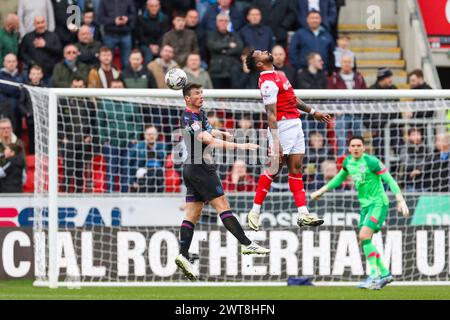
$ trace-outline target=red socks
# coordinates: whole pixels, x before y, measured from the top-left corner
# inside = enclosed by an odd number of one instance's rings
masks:
[[[266,196],[270,189],[271,184],[273,180],[273,176],[267,173],[267,171],[264,171],[261,175],[259,179],[258,183],[254,200],[254,203],[261,206]]]
[[[289,174],[288,177],[289,185],[290,189],[293,194],[295,203],[297,208],[301,207],[306,206],[306,196],[304,188],[304,186],[302,178],[302,174]]]

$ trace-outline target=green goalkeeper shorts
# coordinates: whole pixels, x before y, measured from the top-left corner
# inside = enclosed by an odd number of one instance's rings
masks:
[[[387,216],[388,210],[388,205],[380,204],[374,204],[367,207],[362,208],[361,212],[360,221],[358,227],[360,229],[365,226],[373,230],[375,233],[381,230],[381,228]]]

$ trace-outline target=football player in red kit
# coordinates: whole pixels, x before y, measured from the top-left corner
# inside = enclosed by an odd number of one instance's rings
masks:
[[[250,70],[260,71],[259,87],[268,118],[269,132],[269,143],[270,165],[261,175],[259,179],[253,206],[247,217],[249,227],[254,230],[259,230],[259,218],[261,206],[269,190],[274,177],[281,171],[283,165],[287,163],[289,171],[288,179],[290,189],[293,194],[295,203],[299,214],[297,221],[298,226],[320,226],[324,221],[309,213],[306,204],[306,197],[302,177],[302,163],[305,152],[305,143],[300,116],[300,110],[310,114],[318,121],[329,122],[331,118],[329,114],[323,114],[306,105],[302,100],[296,98],[292,85],[283,73],[274,70],[272,54],[266,51],[257,50],[250,52],[246,59],[246,64]]]

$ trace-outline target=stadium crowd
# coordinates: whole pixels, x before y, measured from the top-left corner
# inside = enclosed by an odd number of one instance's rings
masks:
[[[207,89],[256,89],[259,75],[246,67],[245,57],[253,49],[272,51],[275,69],[284,72],[295,89],[395,89],[392,70],[379,67],[376,82],[369,86],[357,68],[356,56],[351,50],[351,40],[348,34],[339,34],[337,28],[340,9],[346,0],[146,0],[18,0],[18,13],[6,13],[0,33],[0,79],[37,87],[76,88],[166,88],[164,77],[167,70],[177,67],[184,68],[189,81],[200,83]],[[109,99],[66,98],[59,101],[59,129],[61,192],[180,192],[180,169],[174,160],[172,134],[178,123],[165,123],[163,111],[127,102],[118,103]],[[406,114],[334,114],[334,120],[330,126],[312,121],[311,116],[302,116],[307,146],[304,166],[306,185],[310,191],[319,188],[335,175],[346,153],[345,145],[350,134],[367,137],[368,149],[383,159],[383,122],[400,117],[424,119],[433,117],[433,112]],[[35,155],[33,105],[30,94],[26,88],[0,84],[0,192],[33,191],[32,170]],[[394,173],[409,191],[449,191],[449,135],[437,135],[433,146],[425,145],[424,128],[398,127],[391,129],[393,153],[401,159]],[[225,191],[254,191],[259,168],[237,160],[222,170]],[[238,119],[232,119],[230,114],[223,111],[207,113],[212,126],[226,130],[264,128],[264,115],[241,114]],[[407,76],[411,89],[429,89],[420,70],[415,70]],[[75,4],[81,8],[81,25],[67,24],[70,15],[66,8]],[[179,119],[179,114],[170,114],[170,119]],[[342,189],[352,188],[349,182]]]

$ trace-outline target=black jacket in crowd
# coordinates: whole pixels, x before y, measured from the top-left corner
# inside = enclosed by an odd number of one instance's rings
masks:
[[[77,40],[77,33],[69,31],[67,27],[67,23],[69,18],[72,14],[71,12],[67,13],[67,8],[72,5],[77,5],[76,0],[51,0],[53,6],[55,21],[55,30],[61,42],[62,46],[64,46],[70,43],[75,43]],[[68,21],[73,23],[76,21]]]
[[[160,10],[155,17],[150,16],[148,10],[145,10],[141,16],[138,16],[135,31],[134,29],[136,42],[140,45],[148,46],[152,44],[160,45],[162,41],[163,35],[169,31],[171,27],[171,22],[168,17]]]
[[[44,74],[45,76],[49,76],[52,74],[54,66],[59,62],[62,57],[62,48],[60,40],[56,33],[47,31],[42,34],[39,34],[34,31],[25,35],[20,46],[20,58],[23,63],[28,66],[35,64],[37,64],[43,68]],[[38,38],[44,38],[46,44],[44,48],[36,48],[33,43],[33,41]]]
[[[299,89],[327,89],[328,80],[326,72],[322,70],[317,72],[316,74],[312,74],[307,68],[301,70],[297,73],[297,77],[296,82],[294,88]]]
[[[98,12],[97,19],[100,24],[104,26],[104,30],[105,34],[120,35],[125,35],[130,33],[135,28],[136,20],[136,13],[134,4],[134,0],[109,0],[107,1],[101,1],[99,7]],[[121,16],[127,16],[128,18],[127,24],[123,26],[116,26],[115,19]]]
[[[261,9],[262,13],[262,23],[269,26],[271,28],[276,40],[276,43],[286,47],[287,43],[288,31],[295,28],[297,17],[297,12],[296,1],[290,0],[281,0],[275,1],[272,5],[272,0],[254,0],[252,4],[253,5]]]
[[[1,171],[5,176],[0,179],[0,193],[19,193],[23,192],[23,185],[22,181],[23,177],[23,171],[26,165],[24,157],[22,154],[18,154],[8,159],[3,159],[1,166]]]

